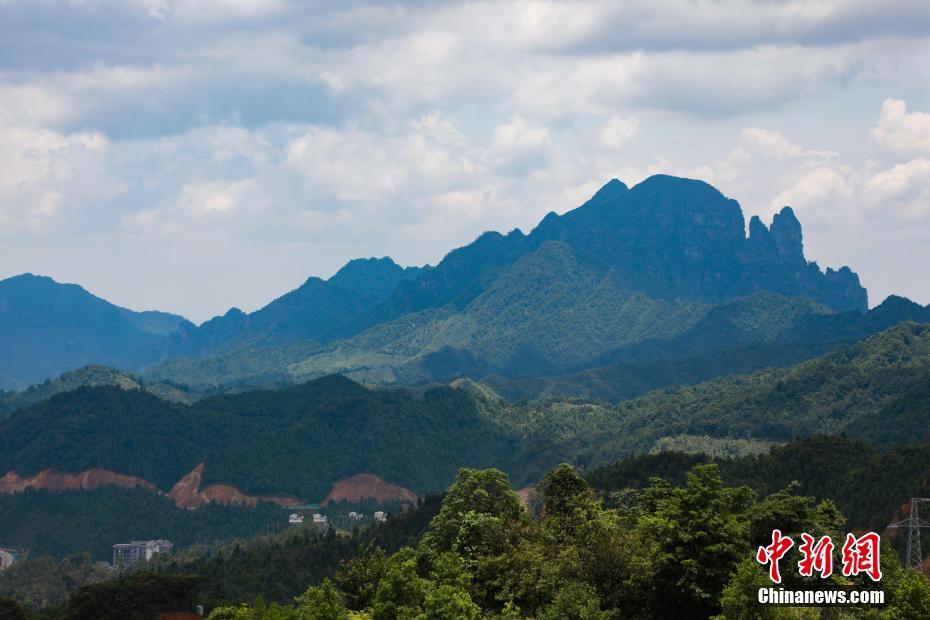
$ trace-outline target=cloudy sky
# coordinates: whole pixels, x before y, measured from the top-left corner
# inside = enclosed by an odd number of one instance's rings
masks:
[[[402,264],[436,263],[449,249],[467,243],[483,230],[530,229],[546,212],[571,210],[613,176],[632,185],[657,171],[707,180],[767,222],[781,205],[792,204],[804,226],[807,255],[823,267],[849,265],[859,273],[874,305],[893,291],[930,304],[930,4],[925,0],[669,1],[444,3],[296,2],[285,0],[0,0],[0,278],[28,271],[83,285],[100,296],[135,309],[163,309],[201,321],[234,305],[251,311],[315,274],[326,278],[352,257],[389,255]]]

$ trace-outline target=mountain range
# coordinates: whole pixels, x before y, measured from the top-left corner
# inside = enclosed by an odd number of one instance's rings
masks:
[[[207,397],[191,405],[166,401],[132,386],[95,386],[58,393],[0,420],[0,470],[24,478],[45,470],[75,474],[95,467],[142,479],[166,490],[202,462],[206,465],[203,484],[231,484],[246,494],[283,495],[319,502],[337,481],[366,472],[421,494],[442,489],[462,466],[497,467],[508,472],[517,484],[526,484],[563,461],[586,468],[611,463],[620,457],[645,452],[670,440],[706,446],[760,442],[766,447],[799,436],[844,433],[880,448],[930,438],[930,325],[906,321],[857,343],[792,366],[718,378],[698,384],[665,387],[615,405],[553,401],[510,404],[468,379],[430,388],[366,388],[338,374],[275,390],[258,390]]]
[[[704,182],[657,175],[630,188],[616,179],[609,182],[584,204],[562,215],[550,213],[531,232],[489,233],[450,253],[435,267],[402,268],[388,258],[353,260],[327,281],[312,277],[295,290],[248,314],[235,308],[198,326],[177,316],[155,312],[135,313],[113,305],[74,285],[60,285],[47,278],[25,275],[0,282],[0,339],[8,343],[0,352],[0,388],[21,388],[87,364],[102,364],[145,373],[153,379],[215,387],[233,383],[260,384],[297,381],[339,371],[369,383],[418,383],[458,376],[506,376],[555,375],[602,366],[612,352],[648,342],[674,339],[713,317],[713,308],[761,292],[805,300],[813,314],[866,312],[868,295],[850,268],[823,270],[805,258],[801,226],[790,207],[782,210],[767,228],[756,216],[747,223],[738,204]]]
[[[373,511],[378,488],[405,500],[442,490],[462,467],[501,468],[523,492],[559,463],[571,463],[589,474],[601,491],[622,490],[660,473],[678,481],[694,463],[716,459],[727,478],[768,494],[798,478],[819,497],[835,497],[860,523],[880,523],[907,498],[926,491],[930,411],[930,308],[893,295],[869,310],[866,292],[850,268],[822,270],[805,256],[801,227],[790,207],[779,212],[768,227],[755,217],[747,223],[738,204],[704,182],[659,175],[631,188],[612,180],[581,206],[561,215],[550,213],[530,232],[486,233],[433,266],[402,268],[389,258],[354,259],[327,280],[314,277],[253,313],[231,310],[200,325],[168,312],[134,312],[98,298],[81,287],[27,274],[0,282],[0,387],[0,418],[0,526],[11,543],[65,555],[87,549],[104,558],[113,539],[169,535],[181,545],[246,536],[283,522],[284,507],[303,502],[371,500],[365,511]],[[885,464],[904,474],[875,478],[883,493],[864,496],[855,490],[856,479]],[[848,454],[858,448],[855,473],[835,474]],[[810,473],[825,459],[830,475]],[[107,521],[93,537],[80,532]]]

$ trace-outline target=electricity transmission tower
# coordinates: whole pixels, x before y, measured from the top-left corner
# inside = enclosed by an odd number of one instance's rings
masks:
[[[906,565],[909,570],[921,571],[923,556],[921,551],[920,532],[921,528],[930,528],[930,523],[920,518],[918,514],[918,508],[920,504],[925,504],[930,505],[930,498],[911,498],[909,514],[907,519],[889,525],[888,528],[907,528],[908,534],[906,560]]]

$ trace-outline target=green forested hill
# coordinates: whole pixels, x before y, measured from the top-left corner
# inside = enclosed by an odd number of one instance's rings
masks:
[[[166,402],[144,392],[110,387],[83,388],[53,397],[0,421],[0,470],[29,475],[46,468],[73,473],[96,467],[142,477],[165,491],[200,462],[206,462],[205,483],[229,483],[248,493],[290,493],[307,500],[321,500],[336,480],[366,471],[419,492],[441,489],[462,465],[491,465],[512,458],[515,446],[506,434],[480,414],[473,401],[463,392],[440,386],[417,394],[408,390],[371,391],[345,378],[334,376],[279,390],[210,397],[191,406]]]
[[[651,299],[644,294],[618,288],[610,279],[582,269],[566,245],[551,241],[519,260],[460,311],[430,310],[381,325],[352,339],[333,346],[288,369],[296,377],[336,371],[392,372],[400,382],[445,378],[467,373],[537,374],[583,366],[612,348],[650,338],[666,338],[685,330],[707,312],[705,304],[673,303]]]
[[[596,489],[608,495],[625,488],[641,488],[647,486],[651,477],[658,475],[676,485],[684,482],[686,474],[695,464],[713,462],[719,465],[723,479],[730,485],[748,485],[761,494],[767,495],[786,487],[794,480],[800,483],[799,492],[821,499],[829,498],[835,501],[853,526],[881,531],[893,520],[899,509],[913,497],[926,497],[930,492],[930,443],[899,445],[881,452],[863,442],[843,437],[816,436],[773,448],[770,453],[738,458],[712,459],[704,455],[669,452],[631,457],[590,471],[586,477]]]
[[[136,377],[118,369],[95,365],[90,365],[67,373],[17,392],[0,392],[0,418],[15,410],[24,408],[47,399],[57,394],[75,390],[81,387],[87,387],[108,385],[120,387],[124,389],[142,389],[166,400],[190,403],[197,399],[200,395],[166,383],[143,383]]]
[[[451,306],[424,310],[378,325],[356,336],[320,348],[311,345],[242,350],[217,359],[182,360],[149,369],[144,375],[153,380],[170,380],[202,387],[267,378],[301,380],[334,372],[346,373],[369,384],[412,384],[460,377],[485,378],[503,394],[523,397],[582,395],[614,400],[673,382],[693,382],[731,372],[746,372],[771,364],[790,363],[821,353],[838,340],[830,331],[804,345],[794,337],[812,321],[831,312],[801,296],[790,298],[765,291],[716,306],[693,302],[660,300],[622,287],[611,272],[603,275],[582,266],[565,243],[550,241],[517,260],[462,308]],[[549,380],[547,376],[595,367],[589,376],[576,373]],[[614,388],[596,386],[617,379],[617,369],[622,376]],[[860,314],[853,311],[846,321],[859,320]]]
[[[181,328],[186,323],[182,317],[156,312],[136,313],[114,305],[73,284],[62,284],[46,277],[24,274],[0,281],[0,389],[21,389],[45,379],[91,363],[137,368],[161,360],[164,332]]]
[[[647,451],[662,437],[689,435],[786,441],[798,436],[845,433],[881,446],[927,438],[930,431],[930,395],[926,387],[930,380],[930,324],[903,323],[859,343],[843,347],[824,356],[787,368],[762,370],[753,374],[724,377],[695,385],[663,388],[615,406],[553,401],[511,405],[489,398],[484,406],[488,415],[523,438],[524,459],[548,465],[564,459],[586,466],[608,463],[623,455]]]
[[[425,618],[448,619],[508,618],[605,620],[618,617],[690,620],[760,618],[759,589],[773,586],[766,569],[755,558],[756,549],[770,541],[775,526],[797,541],[801,532],[840,539],[850,526],[833,501],[816,501],[791,486],[763,496],[744,486],[733,486],[721,478],[719,466],[712,464],[691,467],[684,481],[673,486],[660,480],[639,492],[624,493],[620,506],[606,506],[576,469],[564,464],[546,473],[537,486],[540,510],[534,513],[523,506],[505,474],[497,470],[461,470],[437,507],[425,505],[377,528],[349,537],[319,536],[303,527],[245,545],[234,543],[205,560],[166,562],[160,557],[155,572],[142,571],[109,583],[86,585],[73,594],[63,607],[66,617],[123,618],[111,611],[128,600],[155,610],[191,607],[192,601],[212,608],[211,619],[296,620],[300,618]],[[795,561],[801,554],[793,549],[781,562],[782,589],[884,591],[883,601],[844,607],[781,606],[770,618],[926,618],[930,612],[930,584],[924,576],[904,569],[892,548],[882,545],[880,585],[864,574],[801,577]],[[187,576],[188,587],[173,597],[181,603],[165,602],[180,574]],[[395,529],[407,534],[405,546],[397,549]]]
[[[924,307],[904,298],[891,296],[869,312],[828,313],[818,306],[802,298],[787,298],[762,291],[751,296],[716,306],[691,328],[668,340],[652,340],[609,351],[594,367],[587,370],[550,377],[511,378],[499,375],[485,376],[481,381],[509,400],[559,399],[576,398],[606,402],[620,402],[664,386],[694,384],[716,377],[734,374],[747,374],[763,368],[792,365],[823,354],[842,344],[851,344],[904,321],[930,323],[930,306]]]
[[[254,507],[245,507],[208,504],[196,510],[179,509],[170,498],[141,489],[127,489],[109,486],[90,491],[52,492],[44,490],[0,496],[0,528],[3,544],[29,549],[30,558],[49,554],[60,558],[87,552],[97,560],[110,561],[113,544],[133,540],[168,539],[179,549],[196,544],[211,544],[235,538],[246,538],[265,531],[271,526],[280,527],[287,519],[287,513],[274,503],[262,502]]]
[[[207,462],[206,482],[226,482],[251,493],[289,492],[308,499],[321,498],[335,479],[367,471],[420,492],[441,488],[460,466],[493,464],[510,472],[521,485],[563,460],[590,467],[651,449],[661,438],[683,435],[787,441],[797,436],[846,433],[879,446],[925,438],[930,420],[930,325],[903,323],[866,340],[792,367],[721,378],[691,386],[667,387],[615,406],[557,400],[510,405],[479,385],[455,384],[467,389],[439,387],[417,392],[406,389],[369,390],[345,378],[332,376],[288,388],[209,397],[190,406],[168,403],[143,392],[100,387],[60,394],[0,422],[0,469],[28,474],[49,467],[70,473],[97,466],[145,478],[166,489],[201,461]]]

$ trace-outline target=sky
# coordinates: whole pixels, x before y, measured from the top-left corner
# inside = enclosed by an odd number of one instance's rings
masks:
[[[859,273],[873,306],[893,292],[930,304],[930,3],[925,0],[859,0],[547,2],[324,2],[275,0],[0,0],[0,279],[27,271],[78,284],[126,308],[175,311],[199,323],[234,306],[253,311],[312,276],[328,277],[351,258],[389,255],[402,265],[432,264],[486,230],[529,230],[549,211],[564,212],[580,205],[612,177],[633,185],[655,172],[704,179],[766,222],[784,205],[791,205],[803,225],[806,255],[824,268],[848,265]]]

